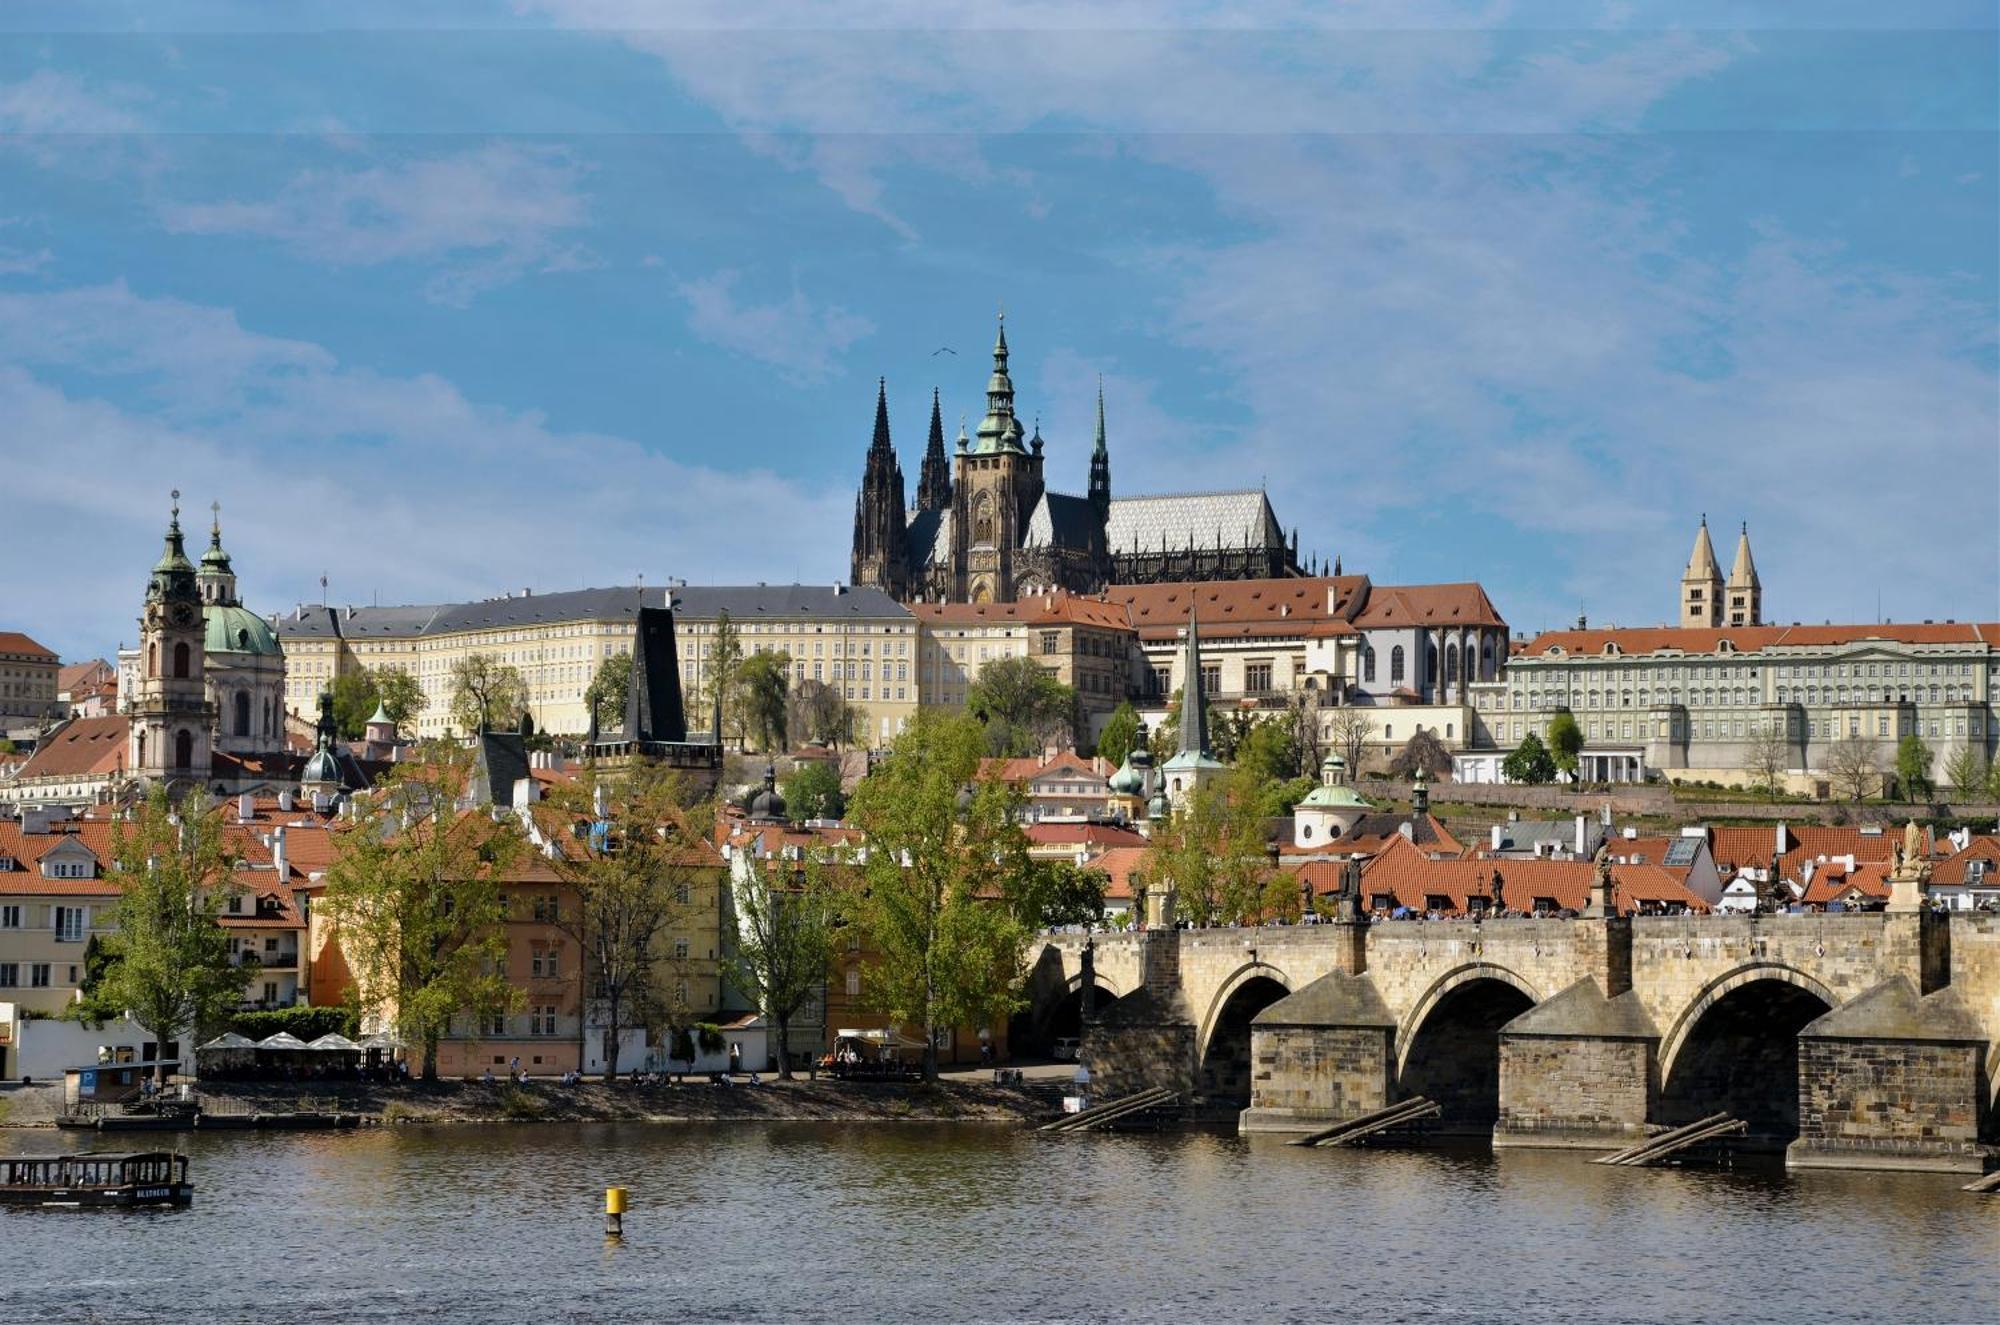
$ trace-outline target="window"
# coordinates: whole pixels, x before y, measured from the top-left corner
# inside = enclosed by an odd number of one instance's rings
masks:
[[[1055,655],[1058,651],[1059,632],[1048,630],[1040,632],[1040,638],[1041,652],[1045,655]]]
[[[542,1036],[554,1036],[557,1032],[556,1020],[557,1010],[554,1006],[544,1005],[530,1009],[530,1022],[529,1031],[531,1035]]]
[[[18,986],[18,964],[10,962],[0,963],[0,988],[13,988]]]
[[[0,928],[15,929],[21,927],[21,907],[17,905],[0,906]]]
[[[1272,689],[1273,664],[1268,661],[1246,663],[1246,674],[1245,689],[1252,692],[1264,692]]]
[[[1219,665],[1203,665],[1200,670],[1199,682],[1202,693],[1211,695],[1219,693],[1221,689],[1221,670]]]
[[[1375,656],[1372,648],[1364,645],[1361,651],[1363,682],[1372,683],[1376,678],[1376,667]]]
[[[674,956],[678,959],[686,959],[689,955],[689,941],[684,938],[677,938],[674,942]]]
[[[53,909],[55,936],[57,942],[79,942],[83,941],[86,918],[85,909],[80,907],[58,906]]]
[[[482,1028],[487,1035],[497,1037],[507,1035],[506,1017],[502,1014],[492,1014],[482,1020]]]
[[[858,997],[860,993],[861,976],[859,969],[849,969],[845,976],[845,989],[848,997]],[[12,971],[10,967],[0,967],[0,971]],[[0,983],[12,984],[11,978]]]
[[[1397,645],[1392,648],[1390,663],[1390,680],[1392,684],[1403,681],[1405,677],[1405,651],[1403,646]]]

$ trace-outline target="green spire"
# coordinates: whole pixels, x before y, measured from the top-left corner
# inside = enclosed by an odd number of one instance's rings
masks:
[[[975,453],[988,453],[1000,451],[1023,451],[1021,426],[1014,414],[1014,390],[1008,370],[1009,353],[1004,332],[1004,313],[1002,313],[994,350],[994,368],[987,387],[989,409],[978,430],[978,442],[974,449]]]

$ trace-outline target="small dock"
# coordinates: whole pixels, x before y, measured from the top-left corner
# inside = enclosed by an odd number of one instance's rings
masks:
[[[1119,1126],[1160,1126],[1169,1113],[1177,1109],[1180,1099],[1179,1093],[1164,1087],[1154,1087],[1068,1115],[1036,1128],[1039,1133],[1062,1133],[1109,1129]]]
[[[1386,1132],[1439,1116],[1442,1109],[1436,1102],[1424,1097],[1414,1097],[1355,1118],[1331,1125],[1290,1141],[1288,1145],[1314,1147],[1350,1145]]]
[[[1962,1190],[1969,1193],[1988,1194],[2000,1194],[2000,1169],[1981,1177],[1963,1186]]]
[[[1593,1160],[1595,1164],[1621,1166],[1645,1166],[1661,1162],[1694,1146],[1729,1135],[1744,1133],[1748,1128],[1743,1120],[1719,1113],[1659,1134],[1630,1147]]]

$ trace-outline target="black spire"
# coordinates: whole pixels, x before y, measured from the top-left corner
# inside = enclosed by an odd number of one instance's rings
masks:
[[[871,468],[879,458],[886,456],[893,462],[893,448],[891,443],[886,400],[886,378],[878,378],[878,399],[869,458]]]
[[[951,480],[942,425],[940,395],[934,387],[933,404],[927,446],[920,473],[916,505],[922,510],[940,510],[949,506],[951,501]]]
[[[1100,375],[1098,386],[1097,417],[1094,447],[1091,458],[1088,486],[1088,498],[1101,525],[1108,519],[1108,511],[1111,499],[1108,452],[1106,437],[1102,383]]]
[[[899,597],[907,591],[907,518],[903,477],[890,437],[885,379],[878,381],[878,396],[873,435],[865,465],[862,485],[857,497],[856,521],[851,560],[852,583],[877,587]]]

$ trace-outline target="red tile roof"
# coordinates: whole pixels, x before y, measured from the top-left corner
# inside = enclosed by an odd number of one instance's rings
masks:
[[[0,653],[34,655],[52,662],[57,661],[57,655],[28,636],[20,632],[0,631]]]
[[[1462,915],[1472,898],[1501,898],[1510,910],[1532,912],[1539,901],[1556,910],[1581,910],[1587,905],[1596,867],[1590,861],[1431,859],[1410,843],[1397,839],[1363,866],[1363,902],[1383,893],[1393,896],[1398,906],[1427,911],[1433,898],[1446,899],[1445,911]],[[1664,869],[1653,865],[1613,865],[1614,903],[1622,915],[1648,905],[1656,908],[1678,906],[1694,911],[1707,911],[1707,904]]]
[[[1118,825],[1081,821],[1044,821],[1027,825],[1023,831],[1031,845],[1039,846],[1118,847],[1143,847],[1148,842],[1144,835],[1130,828]]]
[[[1106,596],[1125,602],[1134,628],[1144,640],[1172,639],[1185,628],[1191,606],[1202,634],[1211,639],[1352,632],[1348,621],[1369,584],[1365,576],[1346,576],[1187,582],[1111,587]]]
[[[43,740],[26,764],[16,774],[17,779],[107,776],[122,769],[129,733],[129,720],[120,714],[74,719]]]
[[[1670,627],[1664,626],[1551,631],[1540,634],[1516,650],[1522,655],[1541,656],[1556,648],[1570,655],[1602,655],[1611,644],[1621,653],[1640,654],[1669,650],[1692,654],[1714,654],[1726,640],[1736,652],[1746,653],[1785,647],[1817,647],[1862,643],[1873,640],[1910,644],[2000,644],[2000,623],[1885,623],[1854,625],[1726,627]]]
[[[1093,855],[1084,867],[1103,871],[1109,878],[1106,895],[1108,899],[1130,901],[1135,895],[1132,874],[1143,867],[1150,852],[1149,846],[1114,846]]]
[[[1858,901],[1886,901],[1891,893],[1887,877],[1889,866],[1884,863],[1858,864],[1851,874],[1843,865],[1830,864],[1818,866],[1800,899],[1803,904],[1822,905],[1833,902],[1852,903]]]
[[[910,611],[921,621],[944,625],[1004,624],[1085,626],[1116,631],[1130,631],[1132,626],[1125,603],[1111,599],[1064,593],[1038,595],[1007,603],[920,603],[911,605]]]
[[[1971,838],[1966,847],[1933,866],[1932,882],[1936,884],[1961,885],[1967,882],[1967,865],[1975,859],[1989,862],[1984,876],[1991,881],[2000,877],[2000,836],[1979,835]]]
[[[1355,626],[1366,629],[1399,627],[1476,626],[1503,628],[1506,624],[1480,585],[1473,582],[1403,586],[1376,586],[1369,591],[1364,609],[1354,619]]]

